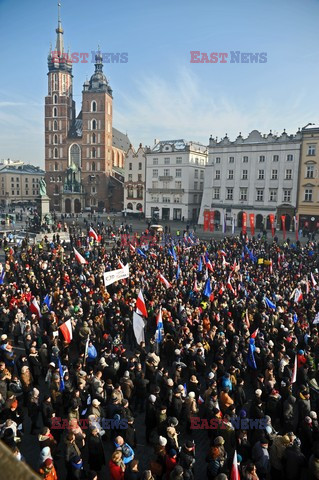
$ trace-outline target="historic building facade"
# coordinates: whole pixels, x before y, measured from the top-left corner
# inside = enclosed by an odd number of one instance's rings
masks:
[[[245,139],[239,134],[235,141],[231,141],[227,135],[220,141],[210,138],[209,145],[208,165],[205,172],[205,183],[199,219],[199,224],[203,224],[204,210],[215,210],[215,223],[220,224],[224,217],[228,226],[234,225],[240,227],[242,226],[242,215],[244,211],[255,214],[255,224],[257,229],[270,228],[269,214],[274,214],[277,219],[277,227],[281,228],[280,217],[285,214],[287,230],[292,227],[297,205],[298,173],[302,133],[298,131],[295,135],[289,135],[284,131],[280,136],[272,134],[263,135],[255,129]]]
[[[76,117],[76,107],[73,97],[73,87],[72,64],[70,59],[64,50],[63,31],[59,14],[56,45],[55,51],[50,51],[48,58],[48,94],[45,99],[45,165],[47,188],[47,193],[50,198],[50,206],[51,210],[69,213],[78,213],[82,210],[90,208],[94,210],[119,210],[123,208],[123,186],[124,180],[123,171],[125,155],[130,145],[128,137],[114,128],[112,124],[113,112],[113,92],[103,72],[102,56],[98,51],[95,57],[95,70],[90,79],[84,83],[82,93],[82,109]]]
[[[146,174],[146,159],[145,150],[140,143],[138,150],[136,152],[131,144],[127,153],[125,161],[124,178],[125,178],[124,187],[124,212],[131,214],[145,213],[145,196]]]
[[[0,205],[4,206],[22,203],[35,202],[37,197],[39,196],[39,187],[41,178],[44,178],[45,172],[38,167],[20,162],[9,162],[11,161],[0,164]]]
[[[319,230],[319,125],[309,124],[302,129],[302,140],[301,157],[299,173],[298,202],[298,208],[299,226],[312,232]]]
[[[207,147],[203,145],[193,142],[187,142],[182,139],[176,140],[158,141],[154,147],[146,149],[146,218],[162,220],[183,220],[191,222],[197,222],[204,186],[204,177],[205,167],[207,163]]]

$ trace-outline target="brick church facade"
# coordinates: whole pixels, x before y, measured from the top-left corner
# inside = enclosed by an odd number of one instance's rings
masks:
[[[72,63],[64,51],[63,32],[59,13],[56,46],[55,51],[50,51],[48,58],[48,94],[45,98],[45,164],[47,193],[50,198],[50,210],[65,213],[78,213],[84,210],[105,211],[119,210],[123,208],[124,161],[130,142],[127,136],[114,128],[112,124],[113,108],[113,92],[103,72],[102,56],[98,51],[95,57],[95,70],[90,79],[84,83],[82,93],[82,109],[76,117],[76,107],[73,97],[73,86]]]

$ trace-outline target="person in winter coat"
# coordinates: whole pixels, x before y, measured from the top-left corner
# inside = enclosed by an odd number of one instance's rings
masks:
[[[271,474],[272,478],[276,479],[280,479],[282,477],[283,467],[282,461],[285,451],[287,447],[290,443],[290,439],[286,434],[285,436],[277,435],[274,439],[272,444],[270,448],[270,454]]]
[[[187,430],[189,434],[191,432],[190,428],[191,424],[191,418],[195,416],[198,412],[197,404],[196,402],[195,393],[193,392],[189,392],[188,396],[185,400],[184,404],[185,408],[185,415],[187,423]]]
[[[56,480],[58,479],[56,471],[51,458],[47,458],[44,462],[42,466],[40,467],[39,472],[43,480]]]
[[[171,427],[167,427],[167,450],[173,449],[177,451],[179,450],[178,435],[175,427]]]
[[[156,399],[155,395],[150,395],[146,404],[145,420],[146,432],[146,438],[147,442],[150,442],[150,436],[153,429],[155,429],[156,425],[156,417],[157,409],[155,405]]]
[[[45,447],[49,447],[51,452],[52,452],[53,457],[55,452],[57,443],[55,440],[48,427],[44,427],[41,432],[38,436],[39,445],[41,450]]]
[[[104,452],[102,441],[97,428],[93,428],[90,436],[88,442],[88,451],[89,457],[88,461],[91,469],[97,472],[99,472],[105,463]]]
[[[265,437],[255,444],[252,450],[252,458],[256,466],[258,475],[261,480],[265,480],[268,478],[270,470],[270,464],[268,448],[268,441]]]
[[[221,470],[220,451],[218,446],[212,446],[206,458],[207,464],[208,462],[206,474],[207,472],[207,480],[214,480],[220,471]]]
[[[141,474],[139,470],[139,461],[135,459],[133,459],[127,467],[126,467],[124,475],[124,479],[127,480],[140,480],[141,478]]]
[[[134,452],[131,446],[127,444],[121,436],[115,437],[114,444],[116,448],[116,449],[122,452],[122,456],[124,464],[126,465],[132,461],[134,457]]]
[[[122,452],[119,450],[115,450],[117,451],[113,452],[112,456],[108,464],[110,476],[110,480],[124,480],[125,465],[124,465],[122,457]]]
[[[75,439],[75,435],[72,433],[68,433],[68,434],[65,441],[66,446],[65,447],[65,458],[68,475],[71,476],[72,474],[72,464],[71,460],[76,456],[77,456],[81,457],[81,453],[80,450],[76,444]]]
[[[284,402],[283,405],[283,411],[284,427],[285,431],[293,431],[296,423],[296,399],[291,393]]]
[[[284,468],[283,467],[284,476],[285,480],[299,480],[302,476],[302,472],[306,465],[306,458],[301,451],[300,447],[301,443],[300,439],[295,438],[293,444],[287,447],[284,452],[283,458],[283,462]]]
[[[38,385],[40,374],[41,376],[42,366],[38,353],[35,347],[31,347],[30,352],[28,359],[34,382],[35,385]]]
[[[229,387],[224,387],[226,388],[223,388],[220,394],[219,402],[220,408],[223,414],[225,414],[227,410],[234,402],[232,398],[230,397],[229,392]]]
[[[170,449],[168,454],[166,455],[165,460],[165,480],[169,480],[170,475],[171,473],[174,469],[177,464],[177,451],[174,449]]]
[[[184,471],[184,478],[185,476],[185,472],[189,470],[193,471],[195,463],[195,445],[193,441],[189,440],[183,445],[183,446],[180,453],[179,460],[179,464],[183,467]]]

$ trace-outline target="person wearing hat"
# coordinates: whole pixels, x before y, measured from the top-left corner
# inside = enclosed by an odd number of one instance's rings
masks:
[[[284,452],[283,459],[283,475],[286,480],[299,480],[302,476],[303,470],[307,464],[305,455],[301,451],[301,442],[299,438],[295,437],[292,444],[288,445]]]
[[[54,466],[52,458],[47,458],[43,463],[39,470],[39,474],[40,473],[43,480],[56,480],[58,479],[56,470]]]
[[[122,391],[124,398],[125,398],[130,401],[132,397],[132,394],[134,389],[134,385],[132,380],[131,380],[129,371],[125,371],[123,376],[120,380],[120,383]]]
[[[192,375],[188,383],[188,391],[193,391],[195,394],[197,400],[200,392],[200,385],[196,375]]]
[[[149,444],[150,442],[150,436],[152,432],[156,427],[156,417],[157,409],[155,405],[156,400],[156,396],[154,395],[150,395],[146,403],[145,421],[146,433],[146,440]]]
[[[222,389],[220,393],[219,402],[220,408],[223,414],[225,414],[227,410],[234,402],[232,398],[230,397],[229,393],[229,389],[230,388],[226,387]]]
[[[102,444],[102,440],[100,436],[98,428],[93,428],[89,437],[88,442],[88,461],[91,469],[97,472],[99,472],[105,463],[104,449]]]
[[[169,477],[169,480],[184,480],[184,476],[183,475],[184,471],[182,467],[179,465],[177,465],[171,473]]]
[[[165,459],[165,479],[168,480],[170,477],[171,472],[172,472],[177,464],[177,452],[174,448],[170,449]]]
[[[191,425],[191,421],[192,417],[197,416],[195,415],[199,412],[196,401],[196,397],[194,392],[189,392],[189,393],[184,403],[185,409],[185,414],[187,425],[186,423],[187,432],[191,434],[191,428],[190,430]]]
[[[187,440],[182,447],[180,453],[179,460],[179,464],[183,467],[184,471],[184,477],[189,479],[194,478],[193,475],[195,463],[195,443],[191,440]]]
[[[101,402],[96,398],[95,397],[92,401],[92,403],[88,411],[88,415],[89,414],[95,415],[99,419],[104,417],[104,411],[102,407],[101,406]]]
[[[271,445],[269,449],[271,469],[271,475],[274,479],[278,478],[282,478],[283,472],[283,465],[282,461],[286,448],[291,444],[290,439],[288,435],[281,436],[280,435],[275,436]]]
[[[252,451],[252,459],[256,466],[258,476],[260,480],[266,480],[269,478],[270,468],[270,463],[268,447],[268,441],[266,437],[262,437],[259,441],[254,444]]]

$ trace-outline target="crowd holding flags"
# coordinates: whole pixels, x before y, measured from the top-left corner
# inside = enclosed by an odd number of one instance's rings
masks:
[[[63,335],[64,339],[66,343],[70,343],[71,342],[73,337],[72,326],[71,320],[69,319],[61,325],[59,327]]]
[[[136,312],[141,315],[147,318],[148,316],[146,306],[143,295],[142,290],[140,290],[138,296],[136,303]]]
[[[75,257],[78,263],[83,265],[88,264],[88,262],[75,248],[74,246],[73,248],[75,255]]]

